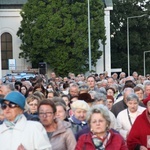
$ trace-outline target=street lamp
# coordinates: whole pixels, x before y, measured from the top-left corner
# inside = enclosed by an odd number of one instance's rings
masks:
[[[88,38],[89,52],[89,74],[91,70],[91,37],[90,24],[90,4],[89,0],[88,1]]]
[[[129,19],[138,18],[140,18],[145,16],[148,14],[142,14],[144,15],[135,16],[127,17],[127,53],[128,57],[127,55],[128,59],[128,76],[130,76],[130,56],[129,43]]]
[[[143,55],[144,59],[143,57],[144,67],[144,77],[146,73],[145,69],[146,71],[145,66],[145,54],[150,52],[150,51],[144,51]]]

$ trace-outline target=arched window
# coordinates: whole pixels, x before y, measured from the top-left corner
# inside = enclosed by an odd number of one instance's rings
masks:
[[[8,69],[8,59],[12,59],[12,38],[11,34],[10,34],[6,32],[2,34],[1,37],[1,60],[2,68],[3,70]]]

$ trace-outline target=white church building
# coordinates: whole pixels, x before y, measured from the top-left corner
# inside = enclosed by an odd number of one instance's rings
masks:
[[[28,1],[26,0],[0,0],[0,61],[1,59],[0,66],[0,78],[5,75],[12,72],[12,70],[21,70],[19,71],[28,70],[26,69],[32,65],[25,60],[26,59],[20,58],[19,59],[20,47],[21,41],[16,34],[20,26],[20,22],[22,19],[20,15],[20,11],[22,7],[22,5],[26,3]],[[106,44],[103,48],[103,54],[99,60],[98,59],[96,67],[92,67],[92,70],[95,70],[96,73],[102,73],[107,70],[109,76],[111,73],[111,58],[110,29],[110,12],[113,8],[112,4],[112,0],[104,0],[105,2],[105,19],[106,35],[107,41],[106,39]]]

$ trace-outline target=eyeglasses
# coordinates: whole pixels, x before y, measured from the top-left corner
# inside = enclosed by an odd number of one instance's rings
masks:
[[[2,110],[5,110],[8,106],[10,108],[14,108],[18,107],[18,105],[14,103],[10,102],[9,104],[3,103],[1,105]]]
[[[45,117],[49,116],[48,117],[52,115],[54,113],[52,112],[39,112],[39,116],[42,117],[47,116]]]
[[[38,104],[29,104],[29,106],[38,106]]]

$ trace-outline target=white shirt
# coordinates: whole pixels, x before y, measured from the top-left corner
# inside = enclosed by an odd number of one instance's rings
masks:
[[[136,119],[146,108],[139,106],[138,107],[138,108],[136,112],[132,113],[128,110],[127,112],[127,110],[128,108],[120,112],[117,117],[117,120],[120,127],[119,133],[122,135],[125,140],[126,140],[127,134],[128,134],[133,124]],[[129,111],[129,115],[128,113]],[[131,123],[130,122],[131,119]],[[132,123],[132,125],[130,124]]]

